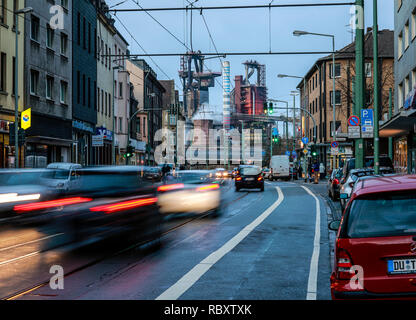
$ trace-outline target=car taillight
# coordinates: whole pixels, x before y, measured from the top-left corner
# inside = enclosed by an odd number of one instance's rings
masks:
[[[100,212],[111,213],[124,210],[127,210],[143,206],[150,205],[156,203],[158,199],[156,198],[144,198],[140,199],[132,200],[127,201],[98,206],[90,208],[90,211],[95,212]]]
[[[240,177],[236,177],[236,181],[241,181],[243,179]]]
[[[19,212],[25,212],[46,209],[55,207],[59,207],[69,205],[78,204],[88,202],[93,200],[89,198],[75,197],[73,198],[68,198],[56,200],[47,201],[31,203],[28,204],[18,205],[14,207],[14,211]]]
[[[170,184],[172,185],[167,185],[159,186],[157,189],[157,191],[162,192],[169,191],[173,190],[180,189],[184,188],[184,184]]]
[[[355,273],[351,270],[353,263],[351,258],[347,251],[343,249],[338,249],[337,254],[336,268],[337,274],[337,279],[342,280],[349,280],[353,277]]]
[[[334,179],[333,182],[333,184],[338,185],[339,185],[340,181],[338,179]]]
[[[263,179],[263,177],[261,176],[257,178],[258,181],[262,181]]]
[[[217,184],[211,184],[213,185],[204,186],[197,188],[196,191],[200,192],[214,190],[219,189],[219,185]]]

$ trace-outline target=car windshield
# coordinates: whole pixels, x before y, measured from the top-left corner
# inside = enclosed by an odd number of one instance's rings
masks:
[[[411,193],[403,194],[388,194],[382,193],[375,196],[356,200],[352,204],[348,218],[347,229],[347,235],[351,238],[360,238],[377,237],[398,236],[412,234],[416,234],[416,195]]]
[[[241,168],[241,174],[244,175],[257,175],[261,173],[261,169],[258,167],[245,167]]]
[[[49,179],[67,179],[69,178],[70,172],[69,170],[61,169],[52,169],[54,170],[49,170],[45,171],[42,175],[42,178]]]
[[[40,184],[40,178],[42,174],[42,172],[15,172],[11,173],[1,173],[0,176],[0,186],[4,186],[31,185],[29,184],[35,185]]]
[[[208,179],[207,174],[203,173],[180,173],[176,175],[176,178],[179,183],[180,182],[187,184],[198,184],[207,182]]]

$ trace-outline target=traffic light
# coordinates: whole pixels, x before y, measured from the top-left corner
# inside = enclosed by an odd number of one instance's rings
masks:
[[[274,112],[274,106],[272,102],[270,102],[269,105],[269,110],[268,111],[271,116]]]
[[[264,105],[264,114],[267,114],[268,112],[268,106],[267,102],[264,102],[263,107]]]
[[[126,154],[123,156],[126,158],[131,158],[133,155],[135,151],[135,148],[133,146],[129,145],[127,147]]]

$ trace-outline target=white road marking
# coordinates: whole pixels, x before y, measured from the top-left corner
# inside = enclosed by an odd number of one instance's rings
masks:
[[[36,255],[40,253],[40,251],[35,251],[37,252],[33,252],[19,257],[8,260],[1,262],[0,261],[0,266],[3,265],[19,260],[30,257],[31,256],[32,256]]]
[[[34,240],[23,243],[18,244],[8,247],[4,248],[0,248],[0,252],[4,251],[18,247],[23,246],[27,244],[29,244],[41,241],[58,236],[65,234],[63,233],[58,233],[53,235],[44,237],[39,239]]]
[[[156,300],[176,300],[186,292],[190,288],[217,262],[234,248],[258,226],[281,204],[284,199],[283,191],[278,187],[276,187],[278,194],[278,198],[274,203],[252,222],[243,229],[240,232],[227,242],[220,248],[212,253],[194,267],[173,285],[156,298]]]
[[[306,187],[302,186],[316,201],[316,213],[315,234],[313,248],[312,258],[311,259],[309,275],[306,300],[316,300],[317,296],[318,267],[319,262],[320,246],[320,201],[311,190]]]

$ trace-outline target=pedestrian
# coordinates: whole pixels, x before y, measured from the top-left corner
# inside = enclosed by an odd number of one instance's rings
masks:
[[[319,182],[319,165],[317,161],[315,159],[313,166],[314,180],[314,184],[318,184]]]
[[[162,168],[162,179],[165,184],[167,180],[167,176],[170,171],[171,170],[169,166],[165,163]]]
[[[307,172],[308,182],[310,183],[312,180],[313,172],[313,168],[311,164],[309,162],[308,166],[308,170]]]
[[[325,177],[325,167],[323,163],[321,162],[319,167],[320,179],[321,180],[323,180]]]

